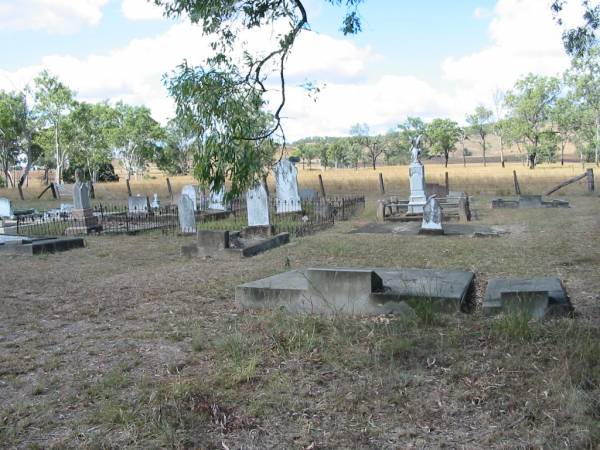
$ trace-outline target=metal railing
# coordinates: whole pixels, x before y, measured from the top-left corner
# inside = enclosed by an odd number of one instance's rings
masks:
[[[127,205],[120,205],[100,203],[92,205],[90,218],[75,218],[71,211],[53,210],[41,213],[36,213],[17,217],[16,226],[7,231],[12,234],[35,236],[56,236],[85,234],[90,225],[97,225],[97,232],[104,234],[134,234],[145,231],[160,230],[164,233],[176,233],[180,231],[177,205],[167,205],[147,210],[129,210]],[[274,198],[269,200],[269,219],[277,233],[288,232],[294,236],[303,236],[334,225],[335,221],[345,221],[365,207],[365,196],[335,196],[325,199],[317,197],[297,202],[281,202]],[[228,203],[223,211],[198,209],[194,213],[198,229],[237,230],[248,226],[246,198],[241,198]]]

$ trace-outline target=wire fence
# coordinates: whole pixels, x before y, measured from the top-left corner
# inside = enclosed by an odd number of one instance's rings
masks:
[[[95,232],[103,234],[132,234],[159,229],[166,234],[175,234],[180,232],[178,205],[166,205],[155,208],[143,207],[130,209],[128,205],[99,203],[92,205],[91,212],[84,217],[71,210],[54,210],[17,217],[15,226],[6,231],[12,234],[35,236],[50,236],[79,235]],[[288,232],[293,236],[303,236],[333,226],[335,222],[347,220],[365,207],[365,196],[340,196],[324,199],[317,197],[296,202],[281,202],[274,198],[269,201],[269,221],[277,233]],[[237,230],[248,226],[248,220],[246,198],[235,200],[224,206],[222,210],[197,208],[194,214],[197,229],[220,230]]]

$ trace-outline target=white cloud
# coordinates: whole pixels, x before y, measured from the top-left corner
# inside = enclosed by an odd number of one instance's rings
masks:
[[[456,95],[462,104],[474,105],[481,102],[491,104],[492,94],[495,89],[510,89],[517,79],[531,72],[551,76],[559,74],[569,66],[569,60],[564,51],[561,38],[561,30],[553,20],[549,0],[499,0],[495,7],[489,29],[492,45],[477,52],[465,56],[447,58],[442,64],[444,78],[450,82],[456,90]]]
[[[125,17],[131,20],[157,20],[163,18],[163,8],[157,6],[149,0],[123,0],[121,6],[121,11]]]
[[[102,9],[109,0],[5,0],[0,3],[0,30],[42,30],[58,34],[71,34],[76,32],[84,25],[97,25],[102,17]]]

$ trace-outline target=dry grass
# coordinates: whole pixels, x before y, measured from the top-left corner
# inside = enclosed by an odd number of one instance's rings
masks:
[[[480,164],[469,164],[466,168],[459,164],[452,164],[447,169],[438,164],[429,164],[425,162],[425,171],[427,182],[443,184],[447,170],[451,189],[465,191],[472,195],[500,195],[505,196],[514,194],[512,170],[517,171],[521,187],[523,193],[538,194],[569,178],[584,172],[580,164],[552,165],[541,165],[532,171],[519,164],[508,164],[504,169],[496,164],[485,167]],[[409,195],[408,166],[383,166],[374,171],[368,168],[353,169],[303,170],[299,164],[299,186],[318,190],[318,174],[321,174],[328,194],[358,193],[370,196],[377,195],[379,191],[379,172],[383,173],[387,193],[394,194]],[[20,202],[16,189],[0,189],[0,196],[11,198],[19,206],[44,207],[57,206],[61,202],[52,200],[49,191],[41,200],[37,200],[37,196],[42,190],[40,173],[32,175],[31,186],[25,189],[26,202]],[[141,194],[151,196],[156,192],[164,202],[168,195],[166,180],[158,171],[151,171],[149,176],[143,179],[135,180],[130,183],[133,195]],[[110,202],[125,202],[127,195],[125,181],[114,183],[101,183],[96,185],[96,196],[99,201]],[[179,193],[185,184],[197,184],[191,176],[170,177],[172,188],[175,194]],[[583,194],[586,190],[585,179],[560,191],[553,196]],[[269,177],[270,189],[274,189],[274,179]],[[600,185],[598,177],[596,183]]]
[[[600,444],[600,277],[600,199],[589,196],[572,196],[572,209],[542,210],[490,210],[488,197],[480,197],[473,203],[483,224],[501,224],[513,232],[500,238],[437,237],[345,234],[373,217],[373,204],[365,211],[366,216],[245,261],[225,255],[212,259],[181,260],[178,249],[188,239],[152,233],[135,236],[89,237],[85,249],[36,258],[0,257],[0,284],[3,297],[0,310],[0,447],[13,448],[248,448],[597,448]],[[429,317],[421,322],[388,318],[330,318],[240,311],[232,301],[236,284],[284,271],[288,261],[295,267],[339,265],[468,269],[477,272],[477,299],[481,301],[482,287],[490,276],[557,276],[565,281],[578,316],[537,324],[515,320],[497,321],[474,315]]]

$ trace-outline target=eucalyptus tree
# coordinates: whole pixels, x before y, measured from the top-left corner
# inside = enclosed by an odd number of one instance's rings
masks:
[[[507,93],[506,102],[511,120],[512,131],[516,140],[522,140],[525,144],[530,169],[535,168],[536,160],[540,151],[544,154],[548,153],[552,145],[551,139],[545,134],[553,132],[548,128],[552,112],[561,90],[560,81],[556,78],[530,74],[518,80],[512,90]]]
[[[114,125],[110,139],[127,173],[127,179],[130,180],[132,175],[136,172],[144,169],[147,163],[156,155],[159,146],[164,140],[164,133],[159,123],[153,119],[149,109],[143,106],[133,106],[118,102],[115,108],[115,116]]]
[[[186,16],[210,38],[212,52],[202,66],[194,67],[183,61],[166,81],[169,92],[175,100],[178,119],[197,134],[199,145],[194,157],[195,177],[219,190],[228,178],[233,182],[227,196],[234,197],[261,179],[269,164],[260,150],[262,141],[275,139],[285,144],[285,135],[282,123],[282,114],[286,101],[286,61],[300,33],[309,28],[309,17],[303,0],[153,0],[156,4],[163,7],[168,17]],[[243,58],[236,57],[242,44],[240,36],[243,31],[259,29],[280,30],[271,47],[254,52],[244,47]],[[343,34],[352,34],[361,31],[361,22],[356,8],[363,0],[322,0],[326,3],[346,6],[346,11],[342,24]],[[265,96],[268,90],[274,91],[276,85],[279,97],[275,102],[268,103]]]
[[[69,169],[80,168],[87,172],[90,179],[94,179],[94,173],[98,172],[102,166],[110,162],[112,158],[113,138],[117,122],[117,111],[106,102],[93,104],[82,102],[76,102],[71,113],[66,118],[63,123],[64,129],[64,145],[69,148]]]
[[[365,123],[362,124],[358,123],[351,127],[350,133],[353,137],[354,141],[363,147],[373,169],[375,171],[378,158],[386,151],[386,143],[384,138],[379,135],[371,136],[369,126]]]
[[[556,133],[560,149],[560,159],[561,165],[564,165],[564,153],[566,145],[570,142],[575,144],[578,132],[581,128],[582,122],[582,112],[574,102],[571,94],[557,99],[555,106],[551,113],[552,128]]]
[[[426,134],[429,145],[429,153],[432,155],[441,155],[444,159],[445,167],[447,167],[450,152],[454,150],[456,145],[459,141],[461,136],[461,130],[457,123],[449,119],[443,119],[437,118],[430,122],[426,128]]]
[[[473,114],[467,115],[466,120],[470,127],[471,131],[479,137],[482,150],[483,160],[484,167],[487,165],[486,155],[487,145],[487,137],[491,130],[491,123],[493,115],[493,112],[482,105],[478,105]]]
[[[565,78],[580,109],[588,109],[593,117],[594,139],[594,160],[596,165],[600,164],[600,48],[597,46],[589,49],[583,56],[574,58],[571,67],[566,73]]]
[[[53,149],[56,168],[55,175],[55,182],[60,183],[62,179],[62,174],[68,159],[68,147],[63,144],[62,139],[63,123],[74,107],[74,92],[55,76],[51,75],[48,71],[44,70],[34,80],[35,113],[43,125],[51,129],[53,134]]]

